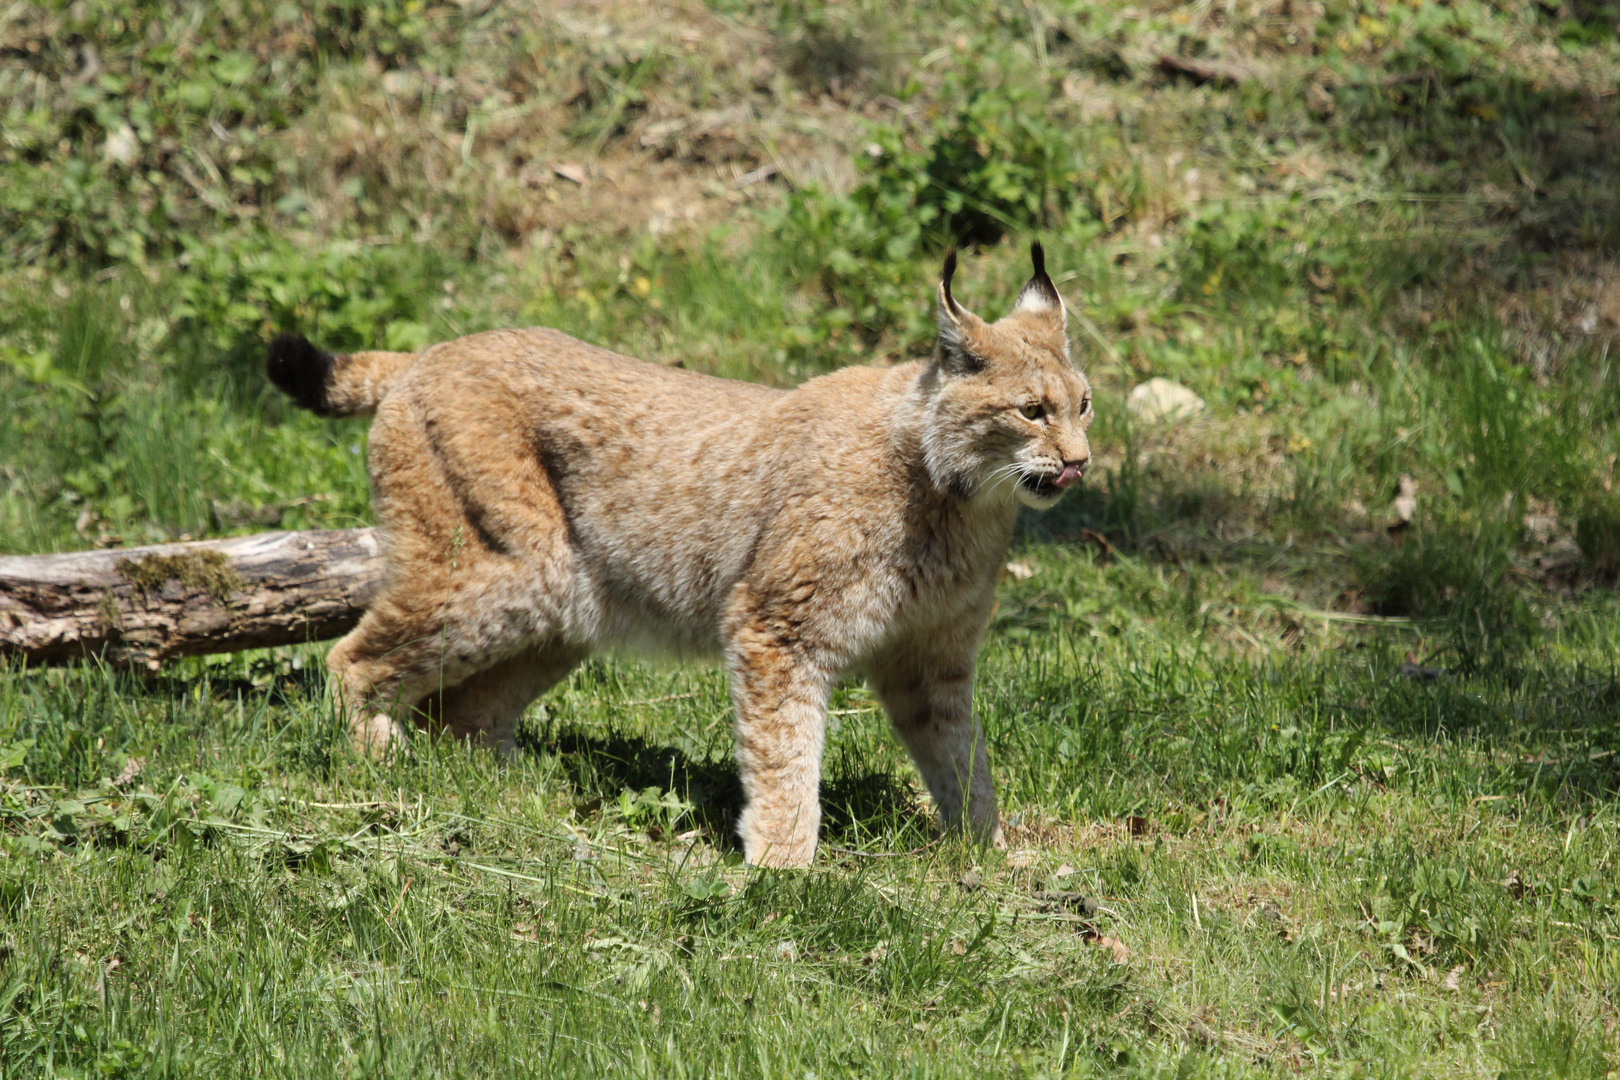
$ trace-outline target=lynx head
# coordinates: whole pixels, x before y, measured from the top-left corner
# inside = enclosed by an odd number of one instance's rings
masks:
[[[920,382],[928,398],[922,442],[927,467],[936,484],[964,498],[1013,499],[1035,509],[1049,509],[1081,477],[1091,458],[1086,432],[1093,418],[1090,384],[1069,358],[1065,304],[1045,270],[1043,249],[1038,242],[1031,245],[1034,273],[1021,291],[1011,313],[989,324],[959,304],[950,291],[957,258],[953,250],[946,257],[939,293],[939,335],[933,360]]]

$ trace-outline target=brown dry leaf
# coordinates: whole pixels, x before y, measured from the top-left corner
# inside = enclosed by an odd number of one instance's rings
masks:
[[[1307,107],[1311,113],[1320,119],[1324,119],[1333,115],[1336,111],[1336,103],[1331,90],[1320,82],[1312,82],[1306,87],[1305,100]]]
[[[1073,875],[1076,871],[1071,865],[1064,863],[1059,866],[1053,873],[1053,877],[1059,879]]]
[[[1620,328],[1620,277],[1608,282],[1601,290],[1598,296],[1596,307],[1599,318],[1604,322],[1616,328]]]
[[[1061,88],[1066,99],[1072,102],[1081,103],[1095,94],[1097,89],[1097,84],[1093,79],[1083,76],[1076,72],[1069,72],[1062,80]]]
[[[1452,968],[1445,978],[1442,984],[1443,988],[1448,991],[1453,993],[1460,992],[1460,977],[1465,969],[1461,964]]]
[[[126,763],[113,782],[115,786],[122,787],[128,784],[140,775],[145,765],[145,757],[133,756]]]
[[[1122,941],[1108,935],[1093,939],[1092,943],[1098,947],[1106,949],[1110,952],[1112,961],[1116,964],[1125,964],[1130,960],[1131,954],[1130,949]]]
[[[1280,637],[1282,644],[1287,648],[1296,648],[1306,640],[1306,630],[1301,624],[1291,619],[1286,619],[1286,624]]]
[[[1199,1045],[1209,1047],[1219,1042],[1220,1038],[1219,1034],[1212,1028],[1208,1022],[1212,1017],[1211,1011],[1208,1006],[1200,1006],[1194,1011],[1189,1020],[1188,1027],[1188,1032]]]
[[[1050,890],[1038,890],[1032,894],[1034,899],[1041,902],[1050,910],[1068,909],[1084,916],[1089,916],[1095,914],[1099,906],[1096,900],[1074,891]]]
[[[117,954],[110,956],[103,964],[98,979],[97,994],[105,994],[107,981],[110,976],[122,967],[122,959]],[[84,957],[86,963],[89,957]]]
[[[1500,883],[1509,890],[1516,901],[1522,899],[1530,890],[1518,870],[1512,870]]]
[[[1270,901],[1263,901],[1254,914],[1254,923],[1260,927],[1274,931],[1277,937],[1285,943],[1292,943],[1294,939],[1286,919],[1280,909]]]
[[[579,185],[585,184],[587,174],[584,168],[579,164],[562,162],[553,165],[553,171],[561,178]]]

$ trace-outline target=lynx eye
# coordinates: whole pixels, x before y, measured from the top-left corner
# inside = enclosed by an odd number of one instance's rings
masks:
[[[1091,398],[1088,394],[1082,401],[1080,410],[1080,414],[1083,418],[1091,412],[1092,406]]]
[[[1020,414],[1027,420],[1035,421],[1044,417],[1045,413],[1045,407],[1040,403],[1029,403],[1019,407]]]

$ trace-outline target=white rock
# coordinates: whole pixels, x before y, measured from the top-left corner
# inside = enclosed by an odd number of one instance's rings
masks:
[[[1203,399],[1186,387],[1169,379],[1155,377],[1137,385],[1128,395],[1127,406],[1134,419],[1138,421],[1172,423],[1200,413],[1207,407]]]
[[[139,153],[139,143],[137,135],[127,123],[121,123],[109,133],[103,147],[103,157],[107,160],[126,167],[132,166],[137,160]]]
[[[1405,524],[1412,521],[1416,512],[1416,497],[1418,489],[1416,481],[1409,475],[1403,474],[1398,478],[1397,493],[1392,503],[1392,510],[1396,522]]]

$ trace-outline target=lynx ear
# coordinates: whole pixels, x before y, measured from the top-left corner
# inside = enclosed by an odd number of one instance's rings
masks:
[[[1045,271],[1044,251],[1039,241],[1031,243],[1031,256],[1033,264],[1033,275],[1020,291],[1014,310],[1035,313],[1048,313],[1057,318],[1060,325],[1066,326],[1066,307],[1055,285]]]
[[[979,322],[978,317],[957,303],[951,291],[951,282],[957,266],[957,256],[953,247],[946,255],[938,295],[938,316],[939,336],[935,357],[949,374],[968,374],[983,368],[983,360],[971,352],[967,344],[967,330],[970,324]]]

